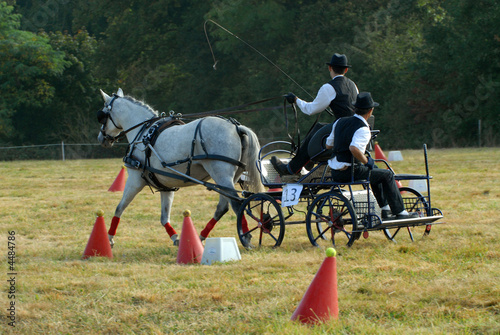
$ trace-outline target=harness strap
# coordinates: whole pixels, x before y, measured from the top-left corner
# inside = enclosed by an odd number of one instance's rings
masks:
[[[202,119],[197,125],[194,135],[191,148],[191,154],[189,158],[185,160],[188,161],[188,165],[186,174],[190,175],[191,164],[193,160],[201,160],[208,159],[224,161],[245,169],[246,168],[246,164],[238,160],[233,159],[229,157],[224,156],[215,154],[208,154],[203,137],[201,127],[202,122],[206,119]],[[198,134],[199,134],[200,143],[203,150],[205,154],[201,155],[194,156],[194,151],[196,143],[196,139]],[[240,136],[243,134],[239,131],[237,121],[233,119],[230,120],[224,119],[232,123],[236,126],[237,131]]]
[[[158,170],[154,169],[149,166],[145,167],[145,169],[149,170],[148,176],[152,182],[154,187],[158,190],[161,191],[171,191],[175,192],[180,188],[176,188],[168,187],[164,185],[160,182],[156,176],[156,172],[155,172],[151,170],[160,171],[162,170]],[[168,177],[184,180],[184,182],[187,182],[187,180],[177,175],[172,173],[164,172],[162,174]],[[151,185],[149,185],[151,189]]]
[[[246,168],[246,164],[242,162],[225,156],[212,154],[208,154],[204,155],[193,156],[190,160],[218,160],[227,162],[242,168],[244,169]]]
[[[165,167],[171,167],[179,165],[190,161],[191,160],[218,160],[227,162],[237,166],[244,169],[246,168],[246,164],[242,162],[225,156],[212,154],[206,155],[199,155],[169,163],[163,163],[162,165]],[[140,162],[130,155],[126,156],[123,160],[128,166],[135,168],[144,168],[144,165],[140,163]]]
[[[151,153],[154,153],[161,163],[164,168],[169,168],[188,162],[186,176],[190,176],[191,165],[193,161],[202,160],[217,160],[226,162],[237,166],[243,169],[247,168],[245,163],[222,155],[212,154],[208,154],[203,138],[201,129],[201,125],[204,120],[203,118],[197,125],[192,143],[191,152],[190,157],[169,163],[164,162],[153,147],[160,133],[170,126],[184,124],[179,120],[171,120],[150,129],[150,134],[145,136],[143,142],[146,146],[145,155],[145,163],[143,164],[132,156],[133,146],[127,156],[123,159],[126,164],[132,167],[143,170],[142,175],[150,187],[153,186],[161,191],[176,191],[178,188],[170,188],[162,184],[158,179],[155,174],[159,174],[164,176],[181,180],[185,182],[193,181],[188,178],[182,177],[174,173],[165,172],[164,170],[160,170],[150,167],[150,161]],[[195,156],[194,151],[198,135],[201,143],[204,154]],[[140,134],[145,130],[144,126]],[[236,123],[232,122],[237,127]],[[148,177],[151,182],[148,182]]]
[[[190,156],[186,172],[187,175],[190,175],[191,166],[192,162],[192,158],[194,154],[194,151],[196,143],[197,134],[200,133],[200,138],[202,147],[206,155],[208,154],[205,147],[204,142],[202,138],[201,131],[201,125],[205,119],[201,119],[201,120],[197,125],[195,129],[194,136],[192,142]]]
[[[206,187],[210,190],[218,190],[218,192],[232,199],[237,200],[242,200],[229,193],[220,192],[220,190],[230,192],[235,192],[235,190],[231,188],[204,181],[196,181],[197,183]],[[153,174],[157,174],[176,179],[181,180],[185,182],[195,182],[195,181],[174,173],[167,172],[163,170],[156,169],[149,166],[144,168],[149,171]],[[167,188],[167,191],[174,191],[178,189],[171,189]]]

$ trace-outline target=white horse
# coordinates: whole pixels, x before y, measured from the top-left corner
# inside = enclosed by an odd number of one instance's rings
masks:
[[[102,126],[97,140],[105,147],[111,147],[118,138],[125,136],[129,143],[129,151],[125,160],[128,170],[128,177],[122,198],[115,211],[108,234],[112,246],[121,215],[137,194],[148,184],[161,192],[161,222],[175,245],[178,245],[178,235],[170,223],[170,212],[174,196],[174,189],[196,185],[212,178],[220,194],[220,199],[214,215],[200,235],[201,240],[206,238],[217,222],[228,211],[229,203],[237,214],[241,204],[234,186],[246,167],[248,175],[250,191],[259,192],[263,190],[256,165],[257,156],[260,146],[256,134],[250,129],[219,117],[209,117],[198,119],[187,124],[171,126],[160,132],[154,142],[150,136],[159,121],[166,120],[149,106],[123,94],[120,88],[117,93],[110,96],[100,90],[104,101],[104,108],[98,112],[98,120]]]

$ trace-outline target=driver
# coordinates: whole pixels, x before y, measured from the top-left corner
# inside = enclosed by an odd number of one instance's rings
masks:
[[[415,212],[409,213],[405,210],[403,201],[394,177],[393,172],[387,169],[381,169],[376,166],[373,159],[364,154],[371,138],[371,133],[367,120],[372,114],[374,110],[379,104],[374,102],[369,92],[363,92],[358,95],[354,104],[355,110],[355,115],[350,117],[339,119],[334,123],[331,134],[326,140],[326,149],[333,149],[333,157],[327,162],[332,170],[332,177],[334,181],[344,183],[353,180],[369,180],[376,200],[382,211],[382,219],[402,219],[418,217],[418,213]]]
[[[329,63],[326,63],[332,80],[322,86],[319,90],[315,99],[311,102],[307,102],[297,97],[292,92],[285,95],[288,102],[292,104],[295,102],[302,112],[307,115],[315,115],[330,107],[332,110],[336,119],[343,117],[354,115],[352,103],[356,98],[358,91],[356,84],[350,79],[345,76],[350,66],[348,63],[346,55],[335,53]],[[309,161],[308,144],[314,134],[326,124],[323,123],[317,123],[304,140],[294,158],[288,164],[284,164],[275,156],[271,157],[271,163],[280,176],[297,174]]]

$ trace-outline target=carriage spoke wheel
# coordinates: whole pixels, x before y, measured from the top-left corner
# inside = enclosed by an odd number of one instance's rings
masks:
[[[271,247],[276,247],[280,246],[284,237],[285,229],[285,224],[283,215],[280,206],[274,198],[267,194],[262,193],[258,193],[252,195],[243,201],[237,216],[237,230],[240,241],[245,248],[250,248],[266,246]]]
[[[402,194],[402,196],[405,208],[408,212],[418,212],[421,217],[427,216],[431,215],[427,200],[423,195],[414,189],[407,187],[398,188]],[[419,229],[423,230],[423,238],[430,234],[432,225],[422,225],[413,227],[409,226],[403,226],[395,228],[388,228],[384,229],[384,233],[387,238],[392,241],[396,243],[396,237],[399,233],[406,234],[403,232],[407,232],[412,242],[415,240],[414,236],[414,232],[419,231]]]
[[[355,211],[350,202],[342,194],[331,192],[318,196],[311,204],[306,215],[306,228],[308,237],[312,245],[320,247],[321,246],[327,247],[331,245],[338,246],[345,243],[349,248],[360,235],[360,232],[352,232],[357,230],[357,221]]]

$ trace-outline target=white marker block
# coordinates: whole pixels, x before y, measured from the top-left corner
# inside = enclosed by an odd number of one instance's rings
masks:
[[[205,245],[203,254],[201,264],[210,265],[214,262],[223,262],[230,261],[241,260],[241,256],[235,239],[234,237],[223,237],[219,238],[207,238],[205,241]]]
[[[388,160],[391,161],[403,161],[403,159],[402,155],[400,151],[390,151],[388,156]]]

